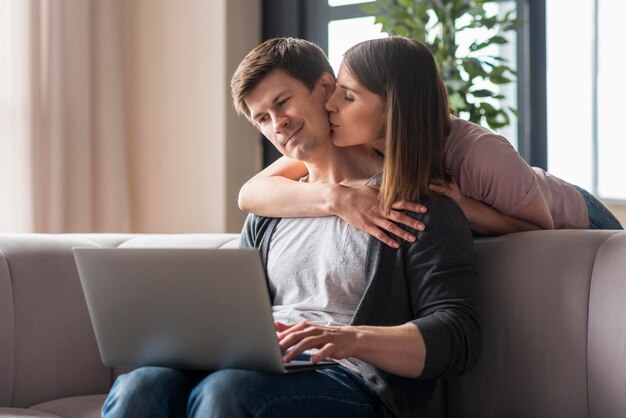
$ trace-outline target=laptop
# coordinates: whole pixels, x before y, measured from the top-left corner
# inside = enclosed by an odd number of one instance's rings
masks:
[[[338,364],[329,360],[314,365],[306,357],[284,364],[275,329],[268,287],[259,253],[256,249],[136,248],[73,248],[74,255],[103,365],[114,367],[160,366],[196,370],[214,370],[234,368],[274,373],[284,373],[322,367],[331,367]]]

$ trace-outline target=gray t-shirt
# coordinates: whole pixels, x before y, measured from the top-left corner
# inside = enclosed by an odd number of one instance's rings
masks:
[[[352,227],[336,216],[312,218],[285,218],[278,223],[270,244],[267,267],[271,293],[274,301],[273,310],[275,320],[288,324],[292,324],[305,320],[326,324],[345,325],[349,324],[364,293],[366,284],[365,263],[368,241],[368,235]]]
[[[336,216],[305,218],[284,218],[278,224],[271,239],[267,262],[267,271],[273,303],[273,315],[275,320],[288,324],[294,324],[303,320],[329,325],[349,325],[359,302],[362,298],[367,284],[365,268],[365,263],[369,240],[369,235],[349,225]],[[370,185],[379,185],[382,178],[381,174],[377,174],[364,183]]]
[[[369,239],[369,235],[349,225],[336,216],[306,218],[283,218],[277,225],[270,243],[267,262],[267,271],[270,290],[273,301],[273,320],[288,324],[294,324],[304,320],[325,325],[349,325],[366,290],[367,280],[365,268]],[[352,359],[345,359],[338,362],[356,374],[360,374],[358,367],[354,364]],[[375,176],[366,183],[375,184],[380,180],[380,176]]]

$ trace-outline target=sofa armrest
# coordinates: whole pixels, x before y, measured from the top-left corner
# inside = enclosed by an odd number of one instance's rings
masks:
[[[589,309],[588,354],[588,371],[589,409],[591,417],[611,417],[626,416],[626,345],[626,232],[613,237],[605,242],[598,252],[594,266],[590,292]]]

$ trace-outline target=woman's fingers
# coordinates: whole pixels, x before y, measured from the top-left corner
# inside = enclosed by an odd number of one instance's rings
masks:
[[[389,247],[397,249],[400,246],[398,242],[387,234],[386,231],[408,242],[413,242],[416,240],[416,236],[397,225],[394,221],[411,227],[419,231],[424,230],[424,224],[406,215],[399,212],[393,211],[391,216],[393,220],[382,217],[378,217],[373,220],[374,224],[365,228],[364,232],[368,233]]]
[[[431,184],[430,186],[429,184],[429,189],[437,193],[443,194],[445,195],[449,193],[450,191],[449,187],[445,185],[435,184]]]
[[[429,189],[437,193],[439,193],[451,199],[456,202],[460,206],[462,206],[462,200],[463,196],[457,184],[453,181],[447,183],[436,183],[429,185]]]
[[[427,212],[427,208],[423,205],[415,202],[404,200],[396,202],[392,205],[392,209],[401,210],[405,210],[414,212],[419,213],[423,213]]]
[[[385,218],[379,226],[383,229],[393,234],[406,241],[411,242],[415,242],[415,236],[406,231],[397,225],[393,222]]]
[[[407,200],[402,200],[395,203],[388,218],[380,208],[378,200],[379,188],[372,186],[351,187],[343,188],[344,198],[338,200],[341,204],[335,213],[350,225],[372,236],[391,248],[399,248],[399,241],[387,234],[390,233],[405,241],[412,242],[416,240],[416,235],[403,229],[403,224],[417,231],[421,231],[426,228],[423,222],[401,212],[405,210],[417,213],[425,213],[427,209],[424,205]]]
[[[377,226],[373,226],[375,227],[369,228],[365,231],[389,247],[397,249],[400,246],[398,242],[393,239]]]
[[[418,220],[401,212],[394,210],[392,210],[390,214],[390,219],[396,222],[407,226],[419,231],[425,230],[425,224]]]
[[[425,230],[425,224],[418,220],[399,211],[404,210],[419,213],[426,213],[427,209],[424,205],[410,201],[402,200],[392,204],[392,210],[389,218],[396,222],[407,226],[419,231]],[[411,234],[412,239],[402,238],[408,241],[413,242],[416,238]]]

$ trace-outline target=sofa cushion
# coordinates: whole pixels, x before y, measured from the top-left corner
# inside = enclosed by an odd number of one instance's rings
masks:
[[[42,411],[38,411],[30,409],[18,408],[6,408],[0,407],[0,417],[5,418],[64,418],[58,415]]]
[[[29,409],[55,414],[64,418],[100,418],[102,406],[105,400],[107,395],[102,394],[93,395],[65,398],[51,401],[35,405]]]

